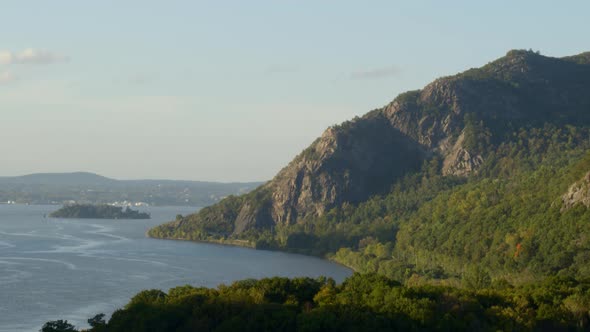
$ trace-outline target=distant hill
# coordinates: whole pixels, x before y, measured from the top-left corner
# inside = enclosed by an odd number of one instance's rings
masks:
[[[63,185],[106,185],[118,183],[118,180],[111,179],[97,174],[86,172],[73,172],[71,173],[39,173],[10,177],[0,177],[0,184],[6,184],[4,183],[15,184]]]
[[[156,237],[243,243],[260,248],[271,248],[328,256],[361,272],[378,272],[402,281],[412,277],[456,280],[462,278],[468,268],[478,266],[483,274],[519,281],[545,275],[584,277],[590,274],[590,210],[587,174],[590,169],[590,53],[560,58],[548,57],[532,51],[512,50],[504,56],[481,67],[437,79],[420,90],[403,93],[386,105],[354,119],[329,128],[270,181],[246,195],[229,197],[214,205],[151,230],[149,234]]]
[[[11,202],[33,204],[59,204],[72,202],[96,204],[119,202],[136,203],[141,202],[153,205],[169,205],[206,206],[216,202],[222,198],[230,195],[243,194],[260,185],[258,182],[244,183],[226,183],[195,181],[171,180],[118,180],[87,172],[74,172],[70,173],[40,173],[10,177],[0,177],[0,202]]]

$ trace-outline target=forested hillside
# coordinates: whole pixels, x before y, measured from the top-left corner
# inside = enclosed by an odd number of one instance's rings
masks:
[[[564,58],[551,58],[529,51],[516,50],[482,67],[436,80],[421,90],[404,93],[389,104],[362,117],[330,128],[286,167],[271,181],[246,195],[230,197],[213,206],[151,230],[149,234],[155,237],[227,242],[238,240],[257,248],[275,249],[327,256],[362,272],[376,272],[403,281],[413,278],[426,278],[459,286],[465,274],[475,270],[482,275],[482,286],[500,278],[516,284],[549,275],[584,277],[590,273],[589,205],[586,175],[590,170],[590,64],[588,53]]]

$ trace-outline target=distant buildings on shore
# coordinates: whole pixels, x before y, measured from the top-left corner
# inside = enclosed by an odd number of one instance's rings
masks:
[[[120,202],[116,201],[111,203],[107,203],[107,205],[118,206],[126,206],[143,207],[147,207],[151,205],[145,202],[130,202],[125,200],[125,201]]]

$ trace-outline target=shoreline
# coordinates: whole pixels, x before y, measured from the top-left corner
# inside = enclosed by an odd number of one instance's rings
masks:
[[[348,269],[353,273],[357,273],[356,269],[350,266],[346,265],[331,258],[327,256],[321,256],[289,251],[284,250],[272,249],[258,249],[253,246],[247,246],[241,245],[237,243],[230,243],[219,241],[195,240],[186,239],[180,238],[167,238],[153,237],[148,234],[150,230],[146,230],[144,234],[146,238],[161,240],[178,241],[191,242],[224,246],[235,247],[254,250],[276,252],[291,254],[299,255],[318,258],[338,265],[344,267]]]
[[[224,246],[237,247],[251,249],[255,250],[259,250],[261,249],[256,249],[253,245],[249,246],[241,245],[237,243],[232,243],[220,241],[195,240],[186,239],[180,238],[168,238],[154,237],[149,235],[149,230],[146,230],[144,234],[146,238],[161,240],[177,241],[192,242],[206,244],[214,244]]]

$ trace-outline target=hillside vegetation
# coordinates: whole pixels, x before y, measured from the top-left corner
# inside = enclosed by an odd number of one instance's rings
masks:
[[[590,274],[589,194],[585,176],[590,170],[590,63],[588,54],[562,58],[550,58],[531,51],[516,50],[482,67],[439,79],[422,89],[401,94],[392,102],[361,117],[330,128],[269,182],[248,194],[228,197],[219,203],[151,230],[149,236],[220,242],[238,240],[257,248],[283,250],[330,257],[361,272],[376,272],[403,282],[411,278],[424,278],[450,285],[462,285],[465,274],[476,269],[483,277],[481,287],[498,280],[521,283],[556,275],[579,278]]]
[[[187,331],[280,331],[284,332],[307,331],[438,331],[583,331],[588,329],[588,311],[590,307],[590,283],[564,278],[551,278],[533,286],[515,287],[499,283],[488,289],[461,289],[415,283],[404,287],[392,279],[373,274],[362,275],[356,274],[337,286],[332,279],[280,278],[240,281],[213,289],[185,285],[170,289],[167,294],[156,289],[142,291],[133,297],[125,307],[115,312],[107,322],[101,314],[89,319],[92,332]],[[73,327],[63,320],[46,323],[44,331],[76,331]],[[477,281],[475,274],[470,280]]]

